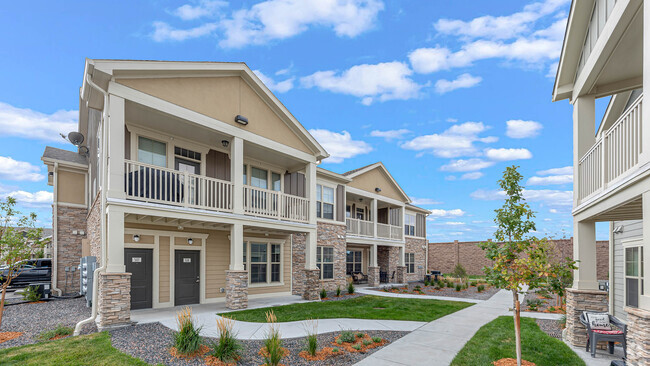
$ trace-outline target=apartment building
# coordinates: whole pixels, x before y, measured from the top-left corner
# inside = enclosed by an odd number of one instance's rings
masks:
[[[316,301],[322,288],[344,287],[354,273],[367,274],[370,285],[378,285],[380,280],[402,282],[421,278],[426,267],[426,211],[410,204],[410,200],[381,162],[342,175],[317,167],[329,155],[244,63],[87,60],[80,90],[79,134],[74,139],[79,153],[47,147],[42,159],[48,167],[50,183],[54,188],[53,283],[56,291],[62,291],[67,268],[77,265],[82,254],[96,256],[98,265],[95,278],[96,323],[103,328],[129,323],[131,310],[224,302],[231,309],[247,308],[249,298],[294,294]]]
[[[586,338],[585,330],[578,320],[580,313],[585,310],[609,312],[627,321],[627,365],[650,365],[650,282],[643,279],[650,271],[650,132],[650,111],[644,107],[643,87],[646,79],[650,79],[650,26],[643,18],[650,16],[650,9],[640,0],[573,0],[553,92],[553,101],[568,99],[573,106],[574,228],[574,258],[580,261],[575,274],[573,287],[568,289],[567,306],[568,340],[575,345],[584,345]],[[596,222],[609,222],[611,227],[609,272],[610,276],[609,293],[600,288],[596,276]],[[596,98],[611,98],[603,118],[596,119],[595,110]]]

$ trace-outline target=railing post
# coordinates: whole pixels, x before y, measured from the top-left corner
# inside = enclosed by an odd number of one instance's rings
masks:
[[[603,191],[606,189],[608,181],[608,164],[607,155],[608,151],[607,146],[607,138],[604,133],[600,140],[601,146],[601,190]]]
[[[189,177],[187,173],[183,171],[183,179],[184,183],[183,194],[183,205],[188,208],[189,202],[189,190],[190,192],[189,185]]]

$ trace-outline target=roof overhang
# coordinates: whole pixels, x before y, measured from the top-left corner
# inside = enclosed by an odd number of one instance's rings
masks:
[[[317,167],[317,174],[326,178],[333,181],[344,184],[348,183],[352,181],[352,179],[337,173],[328,170],[320,167]]]
[[[381,161],[376,163],[372,164],[346,175],[346,177],[353,179],[357,176],[361,175],[376,168],[380,169],[384,172],[391,182],[398,190],[404,198],[406,203],[411,203],[411,200],[387,169]]]

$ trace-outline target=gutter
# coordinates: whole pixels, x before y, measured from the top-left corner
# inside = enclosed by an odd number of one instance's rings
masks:
[[[102,263],[100,267],[96,268],[93,274],[92,311],[90,317],[81,321],[76,324],[73,336],[79,336],[82,326],[95,321],[97,316],[98,286],[100,272],[105,272],[107,263],[106,221],[106,202],[107,162],[107,133],[106,124],[108,120],[109,100],[108,93],[102,89],[91,80],[90,75],[86,74],[86,83],[104,95],[104,103],[101,124],[101,141],[102,145],[101,150],[102,159],[101,166],[101,190],[100,194],[101,204],[100,209],[101,217],[100,232],[101,261]]]
[[[615,221],[610,221],[609,229],[610,227],[609,241],[608,252],[609,250],[608,277],[608,298],[609,314],[616,316],[615,312],[614,303],[615,299],[614,298],[615,294],[611,293],[616,290],[615,289],[616,284],[614,282],[614,270],[615,238],[614,240],[615,234],[614,235]]]
[[[52,277],[51,286],[53,291],[57,292],[58,296],[62,296],[62,290],[57,287],[58,275],[58,219],[57,221],[58,213],[58,193],[57,195],[58,187],[58,169],[59,163],[55,162],[53,166],[53,180],[55,189],[53,189],[53,224],[52,243],[53,241],[52,249],[53,253],[52,254]]]

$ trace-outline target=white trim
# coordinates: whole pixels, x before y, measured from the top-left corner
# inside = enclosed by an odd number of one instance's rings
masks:
[[[329,183],[317,182],[316,185],[316,192],[318,192],[318,186],[321,185],[321,197],[316,196],[316,201],[314,201],[314,205],[317,205],[319,201],[321,204],[321,216],[323,216],[323,208],[322,204],[323,204],[322,198],[323,194],[323,187],[329,188],[333,190],[333,202],[331,203],[333,206],[332,215],[333,213],[333,218],[331,219],[316,216],[316,221],[332,221],[341,222],[336,220],[337,214],[337,185],[333,186]]]
[[[353,194],[362,196],[391,204],[402,207],[405,207],[405,202],[397,200],[384,196],[356,188],[347,186],[346,191]]]
[[[278,287],[285,285],[284,273],[286,240],[285,239],[281,239],[262,237],[258,237],[244,236],[243,241],[246,245],[246,261],[244,262],[246,270],[248,273],[248,287],[251,288]],[[250,249],[251,243],[260,244],[267,244],[267,271],[266,275],[267,279],[267,283],[257,283],[253,284],[251,281],[251,264],[250,259],[251,251]],[[273,262],[271,262],[271,254],[270,245],[280,245],[281,252],[280,255],[280,282],[270,282],[271,270],[271,266]]]
[[[377,163],[370,165],[352,173],[345,176],[352,179],[357,176],[361,175],[376,168],[380,167],[389,178],[394,185],[406,199],[405,203],[410,203],[411,201],[409,197],[403,190],[401,187],[393,177],[388,170],[383,164],[382,162],[377,162]],[[400,203],[403,205],[405,202]]]
[[[620,242],[623,248],[625,248],[643,246],[643,238],[641,237],[642,238],[638,238],[622,239]]]
[[[78,204],[63,202],[57,202],[58,206],[63,207],[78,208],[87,209],[89,208],[87,204]]]
[[[46,157],[42,157],[41,159],[46,165],[49,164],[53,164],[58,163],[61,165],[67,165],[70,170],[72,170],[72,168],[78,168],[79,170],[83,170],[87,172],[89,166],[87,163],[86,165],[67,161],[63,160],[50,158]],[[61,169],[61,167],[58,168]]]

